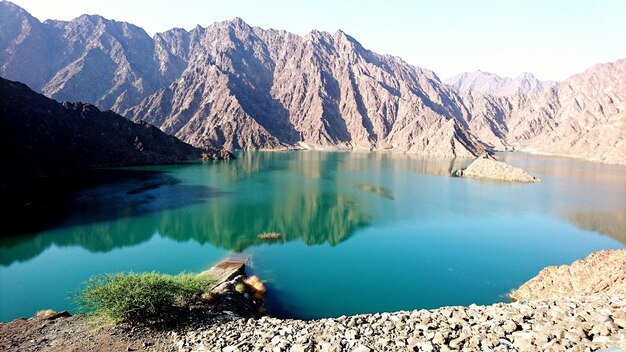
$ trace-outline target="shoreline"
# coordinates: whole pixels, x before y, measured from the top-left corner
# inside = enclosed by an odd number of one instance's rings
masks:
[[[428,153],[424,153],[408,150],[401,150],[390,148],[371,148],[351,146],[318,146],[308,145],[307,147],[300,145],[295,145],[278,148],[263,148],[247,150],[241,149],[236,149],[231,152],[236,154],[244,152],[305,152],[309,151],[318,152],[326,152],[331,153],[335,152],[362,153],[384,153],[402,155],[406,155],[420,159],[426,160],[430,159],[441,160],[461,159],[464,160],[473,160],[481,156],[480,155],[472,156],[456,156]],[[489,151],[489,155],[496,156],[499,154],[522,153],[537,156],[542,156],[555,157],[613,166],[626,167],[626,162],[616,162],[606,161],[602,159],[579,156],[567,154],[547,152],[531,148],[524,148],[518,149],[515,148],[507,150],[494,149]]]
[[[502,303],[486,306],[452,306],[429,310],[418,310],[356,315],[307,321],[267,317],[251,318],[237,316],[230,311],[210,312],[186,326],[163,330],[123,325],[96,327],[84,316],[19,319],[7,324],[0,324],[0,348],[11,350],[63,351],[72,350],[97,350],[103,346],[110,346],[110,350],[139,351],[327,351],[452,351],[456,350],[527,351],[541,350],[562,351],[568,350],[595,351],[606,348],[626,349],[626,298],[619,295],[598,294],[580,299],[571,299]],[[10,329],[24,331],[25,335],[16,336]]]
[[[0,349],[55,351],[78,350],[97,350],[101,346],[110,346],[111,350],[190,351],[418,351],[488,350],[492,351],[569,350],[592,351],[610,347],[626,349],[626,270],[626,249],[597,252],[568,266],[547,267],[517,290],[516,302],[487,305],[451,306],[428,310],[417,310],[355,315],[313,320],[282,319],[252,314],[250,310],[240,310],[236,313],[225,305],[206,309],[189,316],[185,324],[158,328],[120,324],[116,326],[96,326],[83,315],[42,315],[0,324]],[[242,303],[237,299],[251,300],[250,296],[234,293],[233,287],[244,280],[243,263],[230,261],[219,263],[204,274],[218,268],[219,280],[215,287],[230,295],[225,301],[236,306]],[[597,280],[589,280],[590,275],[601,281],[609,273],[612,278],[597,287]],[[539,290],[547,298],[526,300]],[[562,289],[574,286],[578,294]],[[593,276],[599,264],[603,273]]]

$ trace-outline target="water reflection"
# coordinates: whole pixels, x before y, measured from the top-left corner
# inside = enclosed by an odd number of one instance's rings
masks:
[[[149,169],[153,177],[130,178],[81,191],[75,194],[72,205],[73,213],[61,226],[35,235],[12,237],[0,240],[0,264],[5,265],[34,258],[52,245],[61,247],[79,246],[93,252],[105,252],[146,242],[156,234],[182,242],[191,240],[239,252],[251,246],[270,242],[259,239],[257,235],[264,232],[278,232],[283,236],[272,244],[300,240],[309,245],[327,243],[335,245],[346,239],[358,228],[367,225],[369,218],[358,199],[352,194],[338,191],[342,186],[328,177],[336,171],[338,163],[331,153],[308,154],[258,153],[258,158],[246,156],[232,163],[197,164]]]
[[[622,212],[600,211],[589,211],[585,212],[572,212],[566,215],[576,226],[582,229],[597,232],[611,237],[625,244],[626,244],[626,213]]]
[[[329,175],[342,171],[364,171],[371,172],[387,170],[405,171],[436,176],[450,176],[453,171],[466,167],[471,163],[472,159],[427,157],[408,153],[380,152],[346,152],[336,151],[330,152],[308,151],[286,152],[270,152],[242,153],[238,154],[236,163],[223,163],[213,166],[234,181],[244,179],[261,172],[286,171],[297,173],[312,179],[329,178]]]
[[[369,192],[383,197],[392,200],[394,200],[393,192],[389,189],[385,187],[366,183],[363,183],[356,186],[358,189],[364,192]]]
[[[4,221],[0,238],[31,233],[43,230],[93,223],[140,215],[155,211],[178,208],[192,204],[203,203],[207,198],[223,195],[206,185],[183,185],[178,178],[158,170],[140,169],[109,169],[73,176],[52,178],[31,185],[25,189],[15,190],[21,194],[17,196],[16,206],[10,201],[1,202]]]
[[[427,218],[438,214],[435,209],[444,208],[452,214],[478,216],[486,215],[486,210],[456,199],[470,198],[498,209],[522,212],[533,210],[545,211],[566,218],[581,228],[606,234],[626,244],[626,215],[621,210],[626,180],[622,168],[563,158],[542,157],[523,154],[506,154],[500,157],[517,166],[524,167],[546,178],[546,182],[526,188],[458,182],[436,182],[437,187],[430,187],[429,180],[423,180],[420,187],[408,189],[395,185],[398,171],[449,177],[452,171],[466,166],[471,160],[425,158],[409,154],[379,153],[307,152],[258,152],[239,154],[236,161],[224,163],[195,164],[127,170],[127,176],[76,193],[72,201],[71,216],[65,217],[49,230],[38,234],[0,239],[0,265],[29,260],[51,246],[79,246],[93,252],[105,252],[146,242],[156,235],[182,242],[191,240],[239,252],[251,246],[267,243],[281,243],[298,240],[310,245],[326,243],[335,245],[345,240],[359,228],[372,223],[371,209],[389,221],[402,217]],[[613,212],[581,211],[576,200],[581,194],[570,195],[573,189],[583,193],[583,198],[590,203],[604,204],[618,210]],[[266,232],[276,232],[282,235],[281,239],[270,242],[259,239],[257,235]],[[396,198],[405,196],[415,199],[428,199],[428,202],[413,202],[410,208]],[[360,194],[369,194],[394,203],[372,203]],[[597,186],[595,177],[605,180],[607,187]],[[496,188],[502,197],[494,196]]]
[[[138,218],[124,218],[54,231],[33,236],[14,237],[0,241],[0,265],[8,265],[15,261],[24,261],[35,257],[53,244],[59,247],[72,246],[80,246],[92,252],[106,252],[119,248],[135,245],[147,241],[156,234],[181,242],[193,240],[201,244],[210,244],[214,246],[240,252],[251,246],[266,243],[280,243],[299,239],[309,245],[327,243],[335,245],[346,239],[359,227],[365,226],[370,218],[363,212],[360,204],[351,196],[344,194],[306,194],[285,197],[269,204],[238,202],[226,202],[154,213]],[[277,232],[283,236],[278,240],[270,242],[259,239],[257,235],[266,232]]]
[[[252,245],[264,243],[277,243],[295,240],[300,240],[309,245],[326,243],[335,245],[346,239],[356,229],[367,224],[368,216],[364,213],[360,204],[351,196],[344,194],[318,194],[308,193],[303,195],[287,196],[269,204],[255,203],[236,203],[219,206],[213,206],[186,212],[167,212],[162,215],[159,227],[160,234],[180,241],[192,239],[202,244],[209,243],[215,246],[240,252]],[[258,233],[278,233],[282,235],[279,240],[270,242],[257,238]]]
[[[620,242],[596,233],[604,233],[624,243],[626,204],[626,169],[548,157],[507,155],[513,165],[525,168],[545,181],[539,184],[517,185],[492,183],[449,177],[452,171],[465,166],[470,160],[423,159],[412,155],[385,153],[299,152],[242,153],[236,161],[139,168],[144,176],[96,185],[75,194],[67,213],[44,231],[27,236],[0,238],[0,314],[5,320],[43,308],[67,309],[66,294],[89,276],[104,272],[132,270],[155,270],[169,272],[202,270],[235,251],[254,258],[252,269],[269,281],[275,305],[283,303],[310,318],[374,310],[405,309],[455,304],[492,303],[547,265],[558,265],[586,256],[590,251],[623,246]],[[277,232],[283,236],[273,241],[258,239],[258,233]],[[48,279],[45,293],[37,288]],[[354,298],[354,289],[367,293]],[[370,288],[372,280],[384,283]],[[568,172],[566,160],[573,162]]]
[[[618,187],[617,192],[624,192],[626,189],[626,166],[620,165],[612,165],[565,157],[536,155],[525,153],[504,153],[497,153],[498,159],[522,168],[533,174],[548,175],[554,177],[558,177],[564,180],[571,179],[606,183]]]
[[[206,185],[194,185],[182,184],[179,179],[163,173],[155,173],[153,177],[139,180],[133,179],[99,186],[77,192],[73,198],[72,205],[73,213],[63,225],[68,226],[94,223],[96,233],[100,232],[97,224],[112,220],[140,216],[144,214],[180,208],[205,202],[209,198],[226,196],[227,192],[220,191]]]

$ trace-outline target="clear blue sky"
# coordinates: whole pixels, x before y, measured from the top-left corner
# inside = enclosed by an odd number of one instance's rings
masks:
[[[464,0],[443,1],[395,0],[379,1],[357,0],[277,1],[254,0],[177,0],[169,1],[147,0],[12,0],[40,20],[51,19],[69,20],[85,13],[101,15],[108,18],[132,23],[144,28],[150,35],[176,27],[191,29],[197,25],[206,26],[213,22],[240,17],[251,25],[267,28],[284,29],[303,36],[313,28],[333,32],[340,28],[361,42],[363,46],[376,52],[397,55],[414,65],[434,70],[443,79],[463,71],[484,70],[504,76],[515,76],[525,71],[531,72],[541,79],[560,80],[579,72],[596,63],[612,61],[626,57],[626,0],[494,0],[474,1]]]

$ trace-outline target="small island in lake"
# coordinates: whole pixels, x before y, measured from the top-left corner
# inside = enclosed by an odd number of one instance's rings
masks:
[[[493,158],[486,154],[484,154],[476,159],[466,168],[461,170],[457,170],[454,175],[462,177],[496,180],[512,182],[524,182],[528,183],[537,182],[541,182],[541,180],[531,175],[524,170],[493,159]]]

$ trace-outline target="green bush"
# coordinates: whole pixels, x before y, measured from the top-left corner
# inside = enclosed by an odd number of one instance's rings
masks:
[[[210,276],[184,273],[173,276],[152,272],[150,273],[130,273],[106,274],[90,278],[85,284],[83,289],[78,291],[76,302],[82,312],[107,320],[113,323],[128,322],[134,322],[149,323],[172,320],[178,317],[180,312],[183,311],[200,298],[214,280]]]

